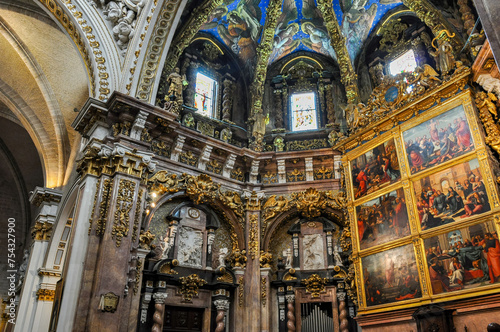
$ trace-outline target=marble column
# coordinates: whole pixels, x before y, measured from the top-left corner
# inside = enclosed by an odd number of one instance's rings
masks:
[[[165,300],[167,297],[167,293],[154,293],[153,298],[155,302],[154,308],[155,310],[153,316],[153,325],[151,331],[154,332],[162,332],[163,330],[163,326],[165,307]]]
[[[349,328],[347,316],[348,315],[346,301],[346,293],[344,292],[339,292],[337,293],[337,297],[339,304],[339,312],[340,328],[340,332],[348,332]]]
[[[293,294],[289,294],[284,297],[286,297],[287,305],[287,332],[294,332],[296,331],[296,327],[295,306],[295,295]]]
[[[215,332],[221,332],[225,331],[226,314],[229,308],[229,300],[227,299],[218,299],[214,301],[215,308],[216,306],[217,313],[215,321],[216,321],[216,325]]]
[[[50,283],[45,282],[41,284],[41,276],[38,271],[43,267],[52,232],[53,225],[56,220],[59,204],[62,196],[61,192],[52,189],[36,187],[30,198],[31,203],[39,207],[39,211],[34,224],[32,231],[33,242],[30,249],[30,254],[25,274],[17,316],[17,320],[14,329],[15,332],[31,331],[48,331],[54,297],[56,283],[59,278],[53,278]]]

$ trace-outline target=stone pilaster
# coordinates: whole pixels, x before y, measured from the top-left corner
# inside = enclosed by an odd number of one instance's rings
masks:
[[[53,189],[37,187],[34,191],[30,198],[30,202],[40,208],[36,218],[32,231],[33,242],[30,249],[30,254],[24,277],[24,282],[21,293],[21,299],[17,313],[18,319],[14,328],[16,332],[40,330],[38,331],[48,331],[55,289],[55,285],[59,277],[55,278],[49,282],[41,283],[42,280],[38,272],[43,266],[53,227],[57,214],[62,195],[59,191]]]
[[[271,331],[271,316],[273,311],[271,307],[271,288],[270,286],[272,273],[271,268],[261,268],[260,273],[261,282],[260,289],[260,293],[261,301],[260,299],[261,315],[261,326],[260,331],[267,332]]]
[[[141,186],[141,178],[119,172],[111,176],[102,176],[100,195],[96,216],[90,216],[94,221],[90,228],[87,253],[84,266],[82,285],[80,291],[80,299],[87,299],[78,302],[73,331],[125,331],[136,324],[138,316],[140,275],[145,256],[144,252],[137,251],[138,238],[137,233],[137,225],[140,221],[145,188]],[[113,308],[109,308],[105,301],[112,303]],[[128,163],[135,163],[131,158]]]

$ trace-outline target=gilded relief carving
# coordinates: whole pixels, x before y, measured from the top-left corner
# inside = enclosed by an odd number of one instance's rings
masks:
[[[136,183],[125,179],[121,179],[119,183],[118,191],[116,199],[116,204],[115,208],[114,221],[111,233],[112,238],[114,238],[117,247],[120,247],[121,243],[123,237],[127,237],[129,232],[129,226],[130,212],[134,204],[133,205],[134,200]]]
[[[180,277],[179,280],[181,284],[180,292],[183,298],[183,302],[192,302],[192,298],[198,296],[198,289],[208,283],[205,280],[200,278],[197,274],[192,274],[187,277]]]

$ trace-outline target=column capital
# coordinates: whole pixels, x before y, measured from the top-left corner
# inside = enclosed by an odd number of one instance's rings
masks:
[[[32,204],[39,207],[45,204],[58,204],[61,200],[62,196],[62,192],[58,190],[49,188],[41,187],[36,186],[29,199]]]
[[[227,311],[229,308],[229,304],[230,306],[229,300],[225,299],[218,299],[213,302],[215,306],[218,311]]]
[[[160,304],[164,304],[166,297],[167,299],[168,294],[166,293],[155,293],[153,294],[153,298],[155,302],[155,303]]]

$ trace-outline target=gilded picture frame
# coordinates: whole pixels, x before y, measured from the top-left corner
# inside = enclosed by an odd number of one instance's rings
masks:
[[[479,124],[471,91],[465,90],[421,113],[416,112],[413,116],[401,124],[365,143],[359,142],[358,146],[346,153],[343,158],[348,202],[347,209],[353,237],[352,241],[353,259],[355,266],[359,308],[360,313],[365,314],[418,306],[428,303],[447,301],[452,299],[469,297],[500,290],[500,279],[493,284],[483,285],[473,281],[470,286],[459,289],[448,288],[452,291],[437,291],[434,284],[436,276],[432,280],[429,270],[428,254],[431,243],[444,234],[470,228],[475,229],[488,222],[488,231],[494,226],[497,235],[500,224],[500,205],[493,159],[485,144],[482,129]],[[469,131],[464,139],[470,138],[468,147],[433,164],[427,165],[417,170],[412,170],[413,165],[408,153],[408,146],[405,141],[405,133],[419,126],[427,127],[431,122],[435,124],[438,120],[448,128],[449,124],[459,126],[458,121],[466,121]],[[381,299],[371,299],[372,290],[366,284],[366,272],[379,280],[388,279],[380,268],[370,270],[370,266],[378,262],[384,262],[384,257],[404,247],[406,253],[411,252],[415,260],[413,271],[417,275],[421,290],[419,297],[407,298],[386,295]],[[399,194],[406,202],[409,231],[405,228],[404,233],[372,245],[366,245],[360,233],[359,216],[362,209],[374,204],[376,209],[381,205],[384,197],[397,197]],[[398,160],[400,178],[357,198],[352,168],[353,163],[380,146],[386,146],[388,142],[393,142]],[[451,200],[445,204],[452,219],[429,227],[422,227],[421,216],[418,199],[425,184],[439,185],[439,191],[450,188],[461,196],[463,205],[459,208],[450,208]],[[471,189],[482,193],[488,206],[482,210],[474,209],[478,206],[468,199],[463,188],[455,189],[457,181],[463,187],[465,178],[472,179]],[[448,185],[440,181],[447,176]],[[382,284],[382,295],[386,291]],[[469,209],[465,209],[465,204],[469,204]],[[439,143],[440,148],[447,145]],[[445,261],[448,266],[448,272],[450,261]],[[406,135],[407,140],[412,135]]]

